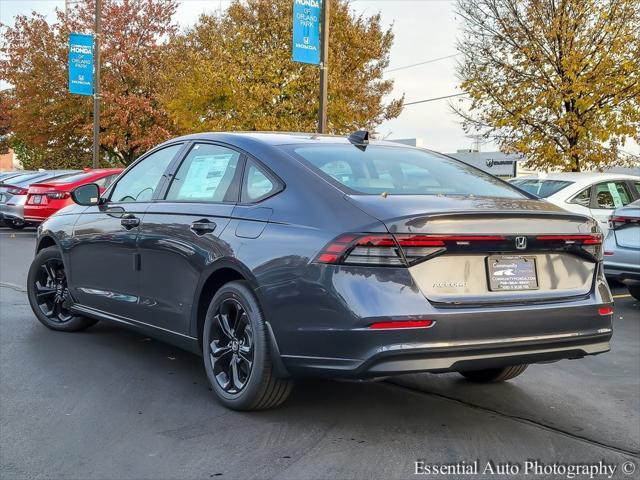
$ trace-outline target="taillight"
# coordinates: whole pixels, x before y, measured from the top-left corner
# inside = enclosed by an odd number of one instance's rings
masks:
[[[615,230],[623,227],[629,225],[640,225],[640,217],[622,216],[614,215],[609,218],[609,228]]]
[[[614,312],[613,307],[609,306],[605,307],[600,307],[598,310],[598,314],[601,316],[605,316],[612,315]]]
[[[347,234],[336,238],[323,249],[316,258],[317,263],[356,265],[394,266],[409,266],[446,250],[448,247],[452,248],[468,246],[472,244],[490,242],[500,242],[505,240],[505,236],[485,235],[476,236],[454,235],[431,235],[409,234],[397,234],[393,236],[389,234]]]
[[[69,192],[64,192],[54,191],[52,192],[48,192],[47,191],[46,196],[51,199],[64,199],[69,197]]]
[[[579,234],[577,235],[551,235],[537,236],[535,240],[542,242],[548,242],[551,244],[560,244],[569,247],[577,246],[597,260],[603,260],[603,252],[602,245],[603,239],[602,234]]]
[[[7,192],[12,195],[26,195],[28,191],[27,189],[18,187],[12,187],[8,189]]]

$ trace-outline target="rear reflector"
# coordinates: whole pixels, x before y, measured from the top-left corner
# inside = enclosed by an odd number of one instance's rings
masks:
[[[369,326],[369,329],[393,329],[416,328],[427,328],[432,326],[435,322],[431,320],[411,320],[407,321],[398,321],[380,322],[374,323]]]
[[[612,315],[614,311],[613,309],[614,308],[609,306],[607,307],[600,307],[598,310],[599,315],[602,316]]]

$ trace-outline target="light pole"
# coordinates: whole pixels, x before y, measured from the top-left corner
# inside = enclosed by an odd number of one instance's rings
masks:
[[[95,20],[94,59],[94,87],[93,110],[93,153],[92,158],[93,168],[98,168],[99,160],[99,155],[100,141],[99,137],[100,123],[100,54],[101,32],[101,0],[95,0]]]
[[[320,101],[319,106],[318,133],[327,133],[327,101],[328,79],[329,36],[330,26],[330,0],[322,0],[321,27],[321,52],[320,75]]]

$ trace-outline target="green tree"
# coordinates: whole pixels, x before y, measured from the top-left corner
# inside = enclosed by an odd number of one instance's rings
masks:
[[[32,168],[41,167],[53,168],[86,166],[91,164],[92,120],[92,98],[68,94],[68,38],[70,32],[93,32],[93,0],[78,4],[68,15],[58,10],[56,22],[49,24],[42,15],[18,16],[13,26],[1,26],[0,53],[0,77],[12,85],[11,123],[12,141],[17,142],[18,157]],[[172,17],[176,8],[176,0],[103,0],[103,8],[101,129],[100,136],[101,164],[106,165],[127,164],[149,148],[173,135],[173,125],[157,100],[157,76],[162,68],[160,52],[163,39],[175,32]]]
[[[165,59],[167,66],[161,79],[162,102],[181,132],[233,130],[272,130],[312,132],[316,130],[319,92],[318,67],[294,63],[291,59],[292,27],[292,0],[234,0],[222,16],[202,15],[194,27],[172,38]],[[384,120],[398,116],[401,111],[403,98],[385,102],[384,97],[392,91],[393,81],[383,79],[383,71],[388,66],[393,37],[391,29],[383,29],[379,14],[371,17],[356,16],[349,8],[348,1],[332,0],[329,64],[328,129],[334,133],[344,133],[360,128],[373,129]]]
[[[463,117],[465,129],[483,132],[486,136],[495,138],[504,151],[524,154],[534,168],[579,171],[586,168],[597,168],[620,162],[624,156],[620,149],[628,138],[640,139],[640,2],[636,0],[458,0],[458,12],[463,21],[463,34],[458,46],[463,58],[458,67],[461,88],[471,96],[470,109],[453,108]]]

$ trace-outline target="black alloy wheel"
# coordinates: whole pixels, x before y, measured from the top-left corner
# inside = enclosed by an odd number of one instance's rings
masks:
[[[236,410],[258,410],[276,407],[284,402],[292,390],[293,380],[282,373],[277,374],[273,364],[275,355],[270,342],[270,330],[265,320],[256,295],[250,285],[244,281],[232,281],[222,286],[212,298],[206,315],[202,333],[202,347],[204,367],[211,389],[221,404]]]
[[[237,394],[245,387],[251,374],[254,361],[254,341],[251,323],[246,311],[239,301],[233,298],[228,298],[219,304],[211,325],[211,341],[209,347],[210,358],[216,382],[226,393]]]
[[[43,263],[40,267],[38,271],[33,285],[37,304],[41,311],[46,317],[55,322],[64,323],[70,321],[73,317],[68,308],[69,293],[64,266],[61,259],[55,258],[51,258]]]
[[[38,320],[50,329],[64,331],[77,331],[85,329],[95,324],[97,320],[77,315],[70,310],[73,302],[69,289],[65,267],[60,251],[55,245],[44,249],[37,253],[29,270],[27,283],[29,303]]]

